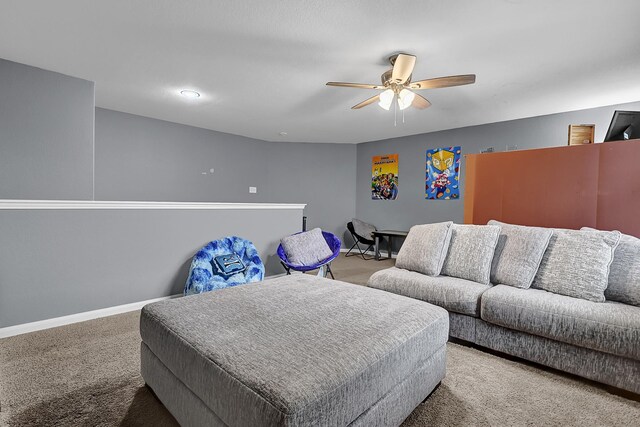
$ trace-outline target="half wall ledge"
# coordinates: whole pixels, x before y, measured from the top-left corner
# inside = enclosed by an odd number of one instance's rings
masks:
[[[103,209],[156,209],[165,210],[169,209],[186,210],[190,209],[203,210],[298,210],[306,208],[306,204],[280,203],[243,203],[221,202],[165,202],[143,201],[93,201],[71,200],[22,200],[0,199],[0,210],[80,210]]]

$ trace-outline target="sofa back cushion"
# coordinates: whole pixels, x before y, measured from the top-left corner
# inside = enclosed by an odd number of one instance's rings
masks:
[[[483,284],[489,284],[492,261],[500,232],[500,227],[496,225],[461,225],[453,224],[448,252],[441,273],[444,275],[461,278]]]
[[[500,226],[501,230],[491,268],[491,283],[500,284],[527,289],[531,286],[548,245],[553,232],[550,228],[533,227],[507,224],[492,220],[487,224]]]
[[[328,258],[333,254],[324,237],[320,228],[315,228],[309,231],[296,234],[281,239],[281,244],[286,254],[288,260],[292,265],[305,266],[309,266],[316,265]]]
[[[608,284],[604,294],[606,299],[633,305],[640,306],[640,239],[626,234],[621,234],[619,244],[615,250],[613,260],[610,269]],[[582,230],[595,231],[591,228],[583,227]]]
[[[539,268],[532,287],[559,294],[596,302],[605,302],[604,292],[607,287],[610,267],[615,250],[618,245],[620,238],[620,232],[564,230],[566,229],[555,229]]]
[[[397,256],[395,267],[418,272],[431,276],[439,276],[446,256],[450,241],[452,221],[439,223],[412,226]]]

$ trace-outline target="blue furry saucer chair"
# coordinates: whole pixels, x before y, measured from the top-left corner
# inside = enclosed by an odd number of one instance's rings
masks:
[[[235,236],[232,236],[212,241],[197,252],[193,258],[184,291],[184,295],[191,295],[263,280],[265,269],[256,249],[251,241]]]

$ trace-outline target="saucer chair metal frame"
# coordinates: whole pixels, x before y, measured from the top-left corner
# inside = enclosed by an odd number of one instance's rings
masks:
[[[375,240],[368,239],[356,233],[352,222],[347,222],[347,228],[355,242],[349,250],[345,255],[345,257],[353,256],[357,256],[357,253],[350,253],[356,248],[357,248],[361,257],[365,260],[370,260],[375,258],[375,255],[368,258],[366,256],[366,252],[372,251],[375,244]],[[360,243],[367,246],[364,251],[360,248]]]
[[[322,231],[322,234],[332,252],[332,255],[316,264],[305,266],[291,264],[281,244],[277,247],[277,253],[281,261],[282,266],[285,268],[287,276],[291,274],[291,270],[303,272],[306,272],[321,268],[326,266],[326,271],[323,273],[325,278],[329,273],[334,280],[335,278],[331,269],[331,263],[335,258],[339,256],[341,246],[341,242],[339,238],[330,232]]]

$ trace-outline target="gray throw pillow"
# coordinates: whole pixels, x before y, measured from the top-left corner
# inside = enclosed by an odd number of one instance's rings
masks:
[[[440,223],[412,226],[398,254],[396,261],[396,267],[404,269],[419,272],[431,276],[435,276],[439,275],[446,256],[451,236],[451,226],[453,225],[452,221]]]
[[[323,236],[320,228],[315,228],[311,230],[282,238],[281,243],[288,260],[292,265],[305,266],[315,265],[331,256],[332,252]]]
[[[447,255],[442,270],[441,274],[449,276],[461,278],[483,284],[489,284],[492,261],[500,232],[500,227],[496,225],[463,225],[453,224],[451,238]]]
[[[538,271],[532,287],[559,294],[596,302],[605,302],[604,292],[608,285],[609,271],[613,258],[614,252],[620,239],[620,232],[586,231],[555,229]]]
[[[374,240],[373,232],[376,231],[376,227],[373,225],[357,219],[353,217],[352,223],[355,233],[360,236],[366,239],[370,240]]]
[[[606,300],[610,300],[638,306],[640,306],[640,239],[626,234],[621,234],[619,244],[615,250],[613,259],[610,270],[608,285],[604,293]],[[594,231],[591,228],[583,227],[582,230]]]
[[[550,228],[535,227],[506,224],[491,219],[488,225],[499,225],[501,229],[493,260],[491,271],[491,283],[500,284],[526,289],[531,286],[548,245],[553,232]]]

